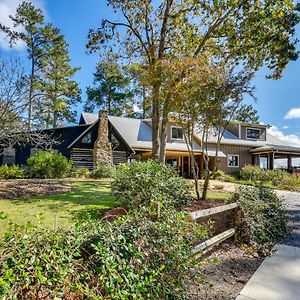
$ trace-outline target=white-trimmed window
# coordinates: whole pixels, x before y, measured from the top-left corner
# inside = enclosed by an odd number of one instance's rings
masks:
[[[228,157],[228,167],[239,167],[239,155],[233,154],[228,154],[227,159]]]
[[[182,140],[183,140],[183,131],[182,127],[172,126],[171,127],[171,139]]]
[[[255,140],[259,140],[261,136],[261,129],[257,128],[246,128],[246,138],[248,139]]]

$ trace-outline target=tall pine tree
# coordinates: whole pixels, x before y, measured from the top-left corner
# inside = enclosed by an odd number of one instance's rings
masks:
[[[45,50],[46,55],[41,59],[42,73],[39,88],[42,95],[42,100],[40,104],[42,113],[41,120],[46,127],[56,127],[63,124],[64,121],[71,122],[75,122],[76,112],[72,110],[72,106],[80,101],[80,91],[77,82],[73,80],[73,76],[80,68],[73,68],[70,64],[70,59],[68,51],[68,45],[59,29],[49,26],[45,28],[44,34],[47,40],[52,41],[47,43]]]
[[[94,74],[94,87],[87,87],[87,94],[88,98],[85,104],[84,109],[87,111],[92,112],[96,109],[103,109],[107,110],[109,114],[118,116],[123,115],[129,116],[133,114],[134,110],[133,105],[133,94],[130,88],[130,78],[124,75],[121,69],[117,63],[111,60],[107,60],[97,64],[96,68],[96,72]]]
[[[23,1],[17,9],[15,16],[10,16],[10,18],[13,22],[14,28],[20,29],[20,31],[13,30],[1,24],[0,25],[0,30],[6,34],[10,40],[11,47],[15,42],[21,41],[26,44],[28,54],[28,58],[30,61],[29,84],[29,88],[27,102],[27,126],[29,131],[32,127],[33,117],[33,109],[37,96],[35,92],[40,68],[40,61],[44,54],[44,48],[45,40],[43,32],[44,24],[44,16],[42,10],[37,8],[31,3]]]

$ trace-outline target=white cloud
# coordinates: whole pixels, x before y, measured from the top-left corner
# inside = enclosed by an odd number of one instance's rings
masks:
[[[1,24],[11,28],[13,27],[13,23],[9,17],[9,15],[14,15],[18,6],[24,1],[22,0],[0,0],[0,22]],[[5,50],[9,50],[10,48],[9,41],[8,39],[3,32],[0,32],[0,48]],[[25,46],[24,42],[18,41],[17,43],[13,45],[13,49],[21,51],[24,50]],[[31,1],[34,5],[44,10],[44,0],[34,0],[32,1]],[[23,30],[22,29],[22,28],[14,28],[14,30],[19,31]]]
[[[286,126],[282,126],[282,129],[288,129],[290,127],[288,126],[284,125]]]
[[[300,118],[300,108],[292,108],[285,116],[284,118],[287,119],[296,119]]]
[[[291,146],[300,147],[300,138],[298,135],[294,134],[289,134],[285,135],[282,131],[280,131],[278,127],[274,126],[273,126],[269,129],[269,133],[276,137],[277,138],[284,142],[286,142],[286,144]]]

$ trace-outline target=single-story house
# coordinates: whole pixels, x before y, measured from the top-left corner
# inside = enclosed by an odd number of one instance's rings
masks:
[[[82,112],[78,125],[52,129],[46,129],[42,131],[52,136],[58,143],[53,144],[53,148],[67,157],[73,160],[76,167],[85,167],[91,169],[97,164],[109,162],[116,165],[123,162],[129,162],[133,160],[143,160],[151,158],[152,138],[151,119],[138,119],[112,116],[108,116],[103,110],[99,115]],[[269,126],[265,125],[231,122],[225,131],[220,143],[218,154],[218,167],[228,175],[238,171],[244,166],[249,164],[258,165],[266,169],[274,169],[277,160],[286,160],[285,169],[289,171],[297,170],[293,164],[293,158],[300,158],[300,148],[286,145],[286,143],[278,139],[269,133]],[[169,124],[167,129],[166,162],[175,166],[183,176],[191,176],[191,161],[187,146],[183,137],[183,130],[174,119]],[[22,165],[35,150],[28,144],[24,146],[17,146],[12,149],[3,149],[0,159],[0,164],[14,164]],[[193,140],[193,150],[201,171],[204,167],[201,133],[194,133]],[[207,141],[205,154],[210,157],[210,166],[215,158],[217,138],[212,133]]]

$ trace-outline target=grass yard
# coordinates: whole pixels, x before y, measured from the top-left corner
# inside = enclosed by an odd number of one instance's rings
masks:
[[[9,226],[9,219],[15,223],[21,224],[28,221],[37,221],[39,216],[41,217],[41,221],[44,226],[50,226],[54,228],[67,228],[76,223],[84,220],[101,218],[102,212],[119,205],[119,203],[111,193],[110,184],[110,180],[82,180],[73,182],[74,186],[71,192],[59,195],[41,196],[32,197],[28,199],[12,200],[8,200],[0,199],[0,211],[4,212],[9,218],[0,221],[0,235],[2,235]]]
[[[0,219],[0,236],[7,230],[10,221],[18,224],[22,224],[28,221],[35,222],[41,220],[42,226],[49,226],[55,228],[61,228],[66,229],[79,222],[90,219],[100,219],[104,211],[117,206],[121,203],[112,195],[110,187],[110,180],[73,180],[73,190],[64,194],[44,196],[37,196],[26,199],[11,200],[9,199],[0,199],[0,211],[7,215],[6,219]],[[208,191],[208,200],[222,200],[226,201],[229,197],[230,193],[226,192]]]

